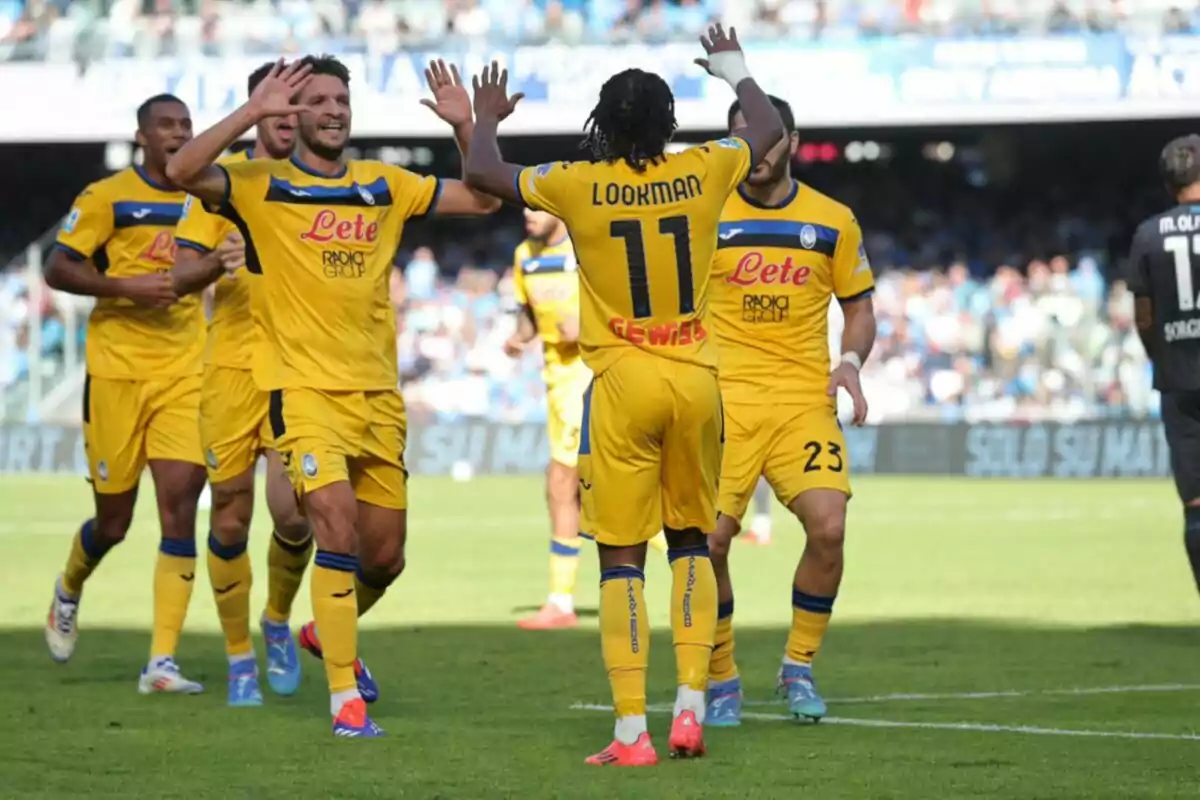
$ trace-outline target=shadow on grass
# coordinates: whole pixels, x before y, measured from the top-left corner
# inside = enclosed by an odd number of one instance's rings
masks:
[[[805,792],[824,798],[963,797],[962,769],[981,770],[994,797],[1097,797],[1170,796],[1193,772],[1195,744],[1056,738],[1051,746],[1073,767],[1061,771],[1046,759],[1046,738],[819,726],[801,732],[760,722],[708,734],[711,752],[705,763],[639,773],[581,771],[581,757],[608,741],[609,717],[570,709],[573,703],[608,703],[608,691],[596,629],[531,633],[510,626],[429,626],[401,629],[367,629],[359,647],[381,685],[382,697],[371,712],[390,734],[378,745],[333,744],[329,738],[327,698],[321,665],[303,653],[305,673],[298,695],[284,699],[268,693],[262,710],[224,708],[225,660],[220,636],[185,635],[178,658],[188,675],[207,684],[208,694],[197,698],[137,697],[135,682],[150,640],[144,631],[85,629],[71,664],[51,664],[39,630],[0,630],[0,744],[5,753],[2,797],[110,796],[170,798],[288,797],[551,798],[780,797]],[[834,624],[817,667],[823,689],[831,698],[898,693],[981,692],[1200,682],[1195,676],[1196,630],[1179,627],[1049,629],[946,620]],[[770,698],[786,630],[748,629],[739,632],[737,650],[749,700]],[[652,635],[650,701],[670,702],[675,682],[669,630]],[[1186,722],[1193,698],[1163,695],[1134,707],[1141,725],[1156,725],[1174,714],[1176,727]],[[1078,705],[1067,709],[1064,724],[1131,723],[1120,708],[1097,710]],[[850,716],[879,710],[832,703],[830,713]],[[650,722],[662,748],[666,720],[653,716]],[[1081,707],[1093,716],[1072,720]]]

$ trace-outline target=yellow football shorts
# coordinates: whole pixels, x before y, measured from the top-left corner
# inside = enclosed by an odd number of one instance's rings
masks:
[[[200,409],[200,437],[210,483],[219,484],[241,475],[254,467],[260,453],[273,446],[273,436],[268,418],[269,394],[258,389],[253,380],[251,371],[209,364],[204,375]]]
[[[199,465],[204,464],[197,423],[201,393],[201,375],[187,376],[141,381],[85,377],[83,407],[84,439],[90,475],[95,491],[102,494],[120,494],[136,488],[147,462],[159,460],[180,461]]]
[[[573,468],[577,466],[583,407],[583,397],[591,381],[591,373],[585,368],[574,370],[569,377],[547,385],[547,432],[551,460]]]
[[[715,529],[717,492],[722,446],[722,418],[720,394],[716,374],[706,368],[632,352],[595,378],[585,394],[579,460],[583,532],[608,546],[631,546],[651,540],[664,526],[673,529],[698,528],[707,533]]]
[[[719,507],[721,513],[741,521],[754,492],[759,477],[764,475],[780,501],[786,505],[809,489],[834,489],[850,496],[849,463],[844,437],[833,406],[788,407],[784,406],[727,404],[724,409],[725,427],[725,444],[721,475]]]
[[[402,510],[407,508],[407,471],[404,464],[406,437],[406,416],[402,397],[397,390],[336,392],[302,388],[290,388],[271,392],[269,415],[277,449],[281,454],[298,497],[337,482],[348,480],[358,500],[385,508]]]

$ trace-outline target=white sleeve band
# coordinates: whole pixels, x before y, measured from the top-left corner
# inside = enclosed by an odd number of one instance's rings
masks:
[[[741,81],[752,77],[745,63],[744,54],[740,51],[724,51],[712,54],[708,58],[710,71],[716,76],[726,81],[735,91]]]
[[[841,354],[841,363],[851,365],[857,370],[861,370],[862,364],[862,360],[856,352],[850,351]]]

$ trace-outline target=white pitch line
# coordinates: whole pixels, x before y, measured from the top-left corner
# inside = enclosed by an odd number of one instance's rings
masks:
[[[828,698],[827,702],[833,704],[858,704],[950,700],[979,700],[1047,696],[1083,696],[1142,693],[1164,693],[1200,691],[1200,684],[1152,684],[1097,687],[1084,687],[1038,690],[1008,690],[988,692],[946,693],[900,693],[870,696],[838,698]],[[743,706],[771,706],[773,701],[744,701]]]
[[[821,720],[821,724],[874,728],[939,730],[988,733],[1012,733],[1016,734],[1086,738],[1113,738],[1139,740],[1200,741],[1200,734],[1176,734],[1152,732],[1106,731],[1050,728],[1037,726],[1014,726],[961,722],[941,723],[834,717],[826,717]],[[778,721],[795,722],[791,715],[743,712],[742,718],[763,721]],[[612,712],[612,707],[607,705],[577,703],[570,706],[571,710]],[[653,713],[672,713],[673,707],[666,706],[649,706],[646,711]]]

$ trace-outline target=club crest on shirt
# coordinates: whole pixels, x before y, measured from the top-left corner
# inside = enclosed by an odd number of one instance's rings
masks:
[[[315,456],[309,453],[302,457],[301,465],[304,475],[309,478],[314,478],[318,473],[318,465]]]
[[[802,228],[799,236],[801,245],[806,249],[811,249],[815,246],[817,239],[817,233],[815,228],[811,225],[806,224]]]
[[[371,206],[375,205],[376,201],[374,195],[365,187],[356,183],[355,187],[359,194],[366,203]]]

